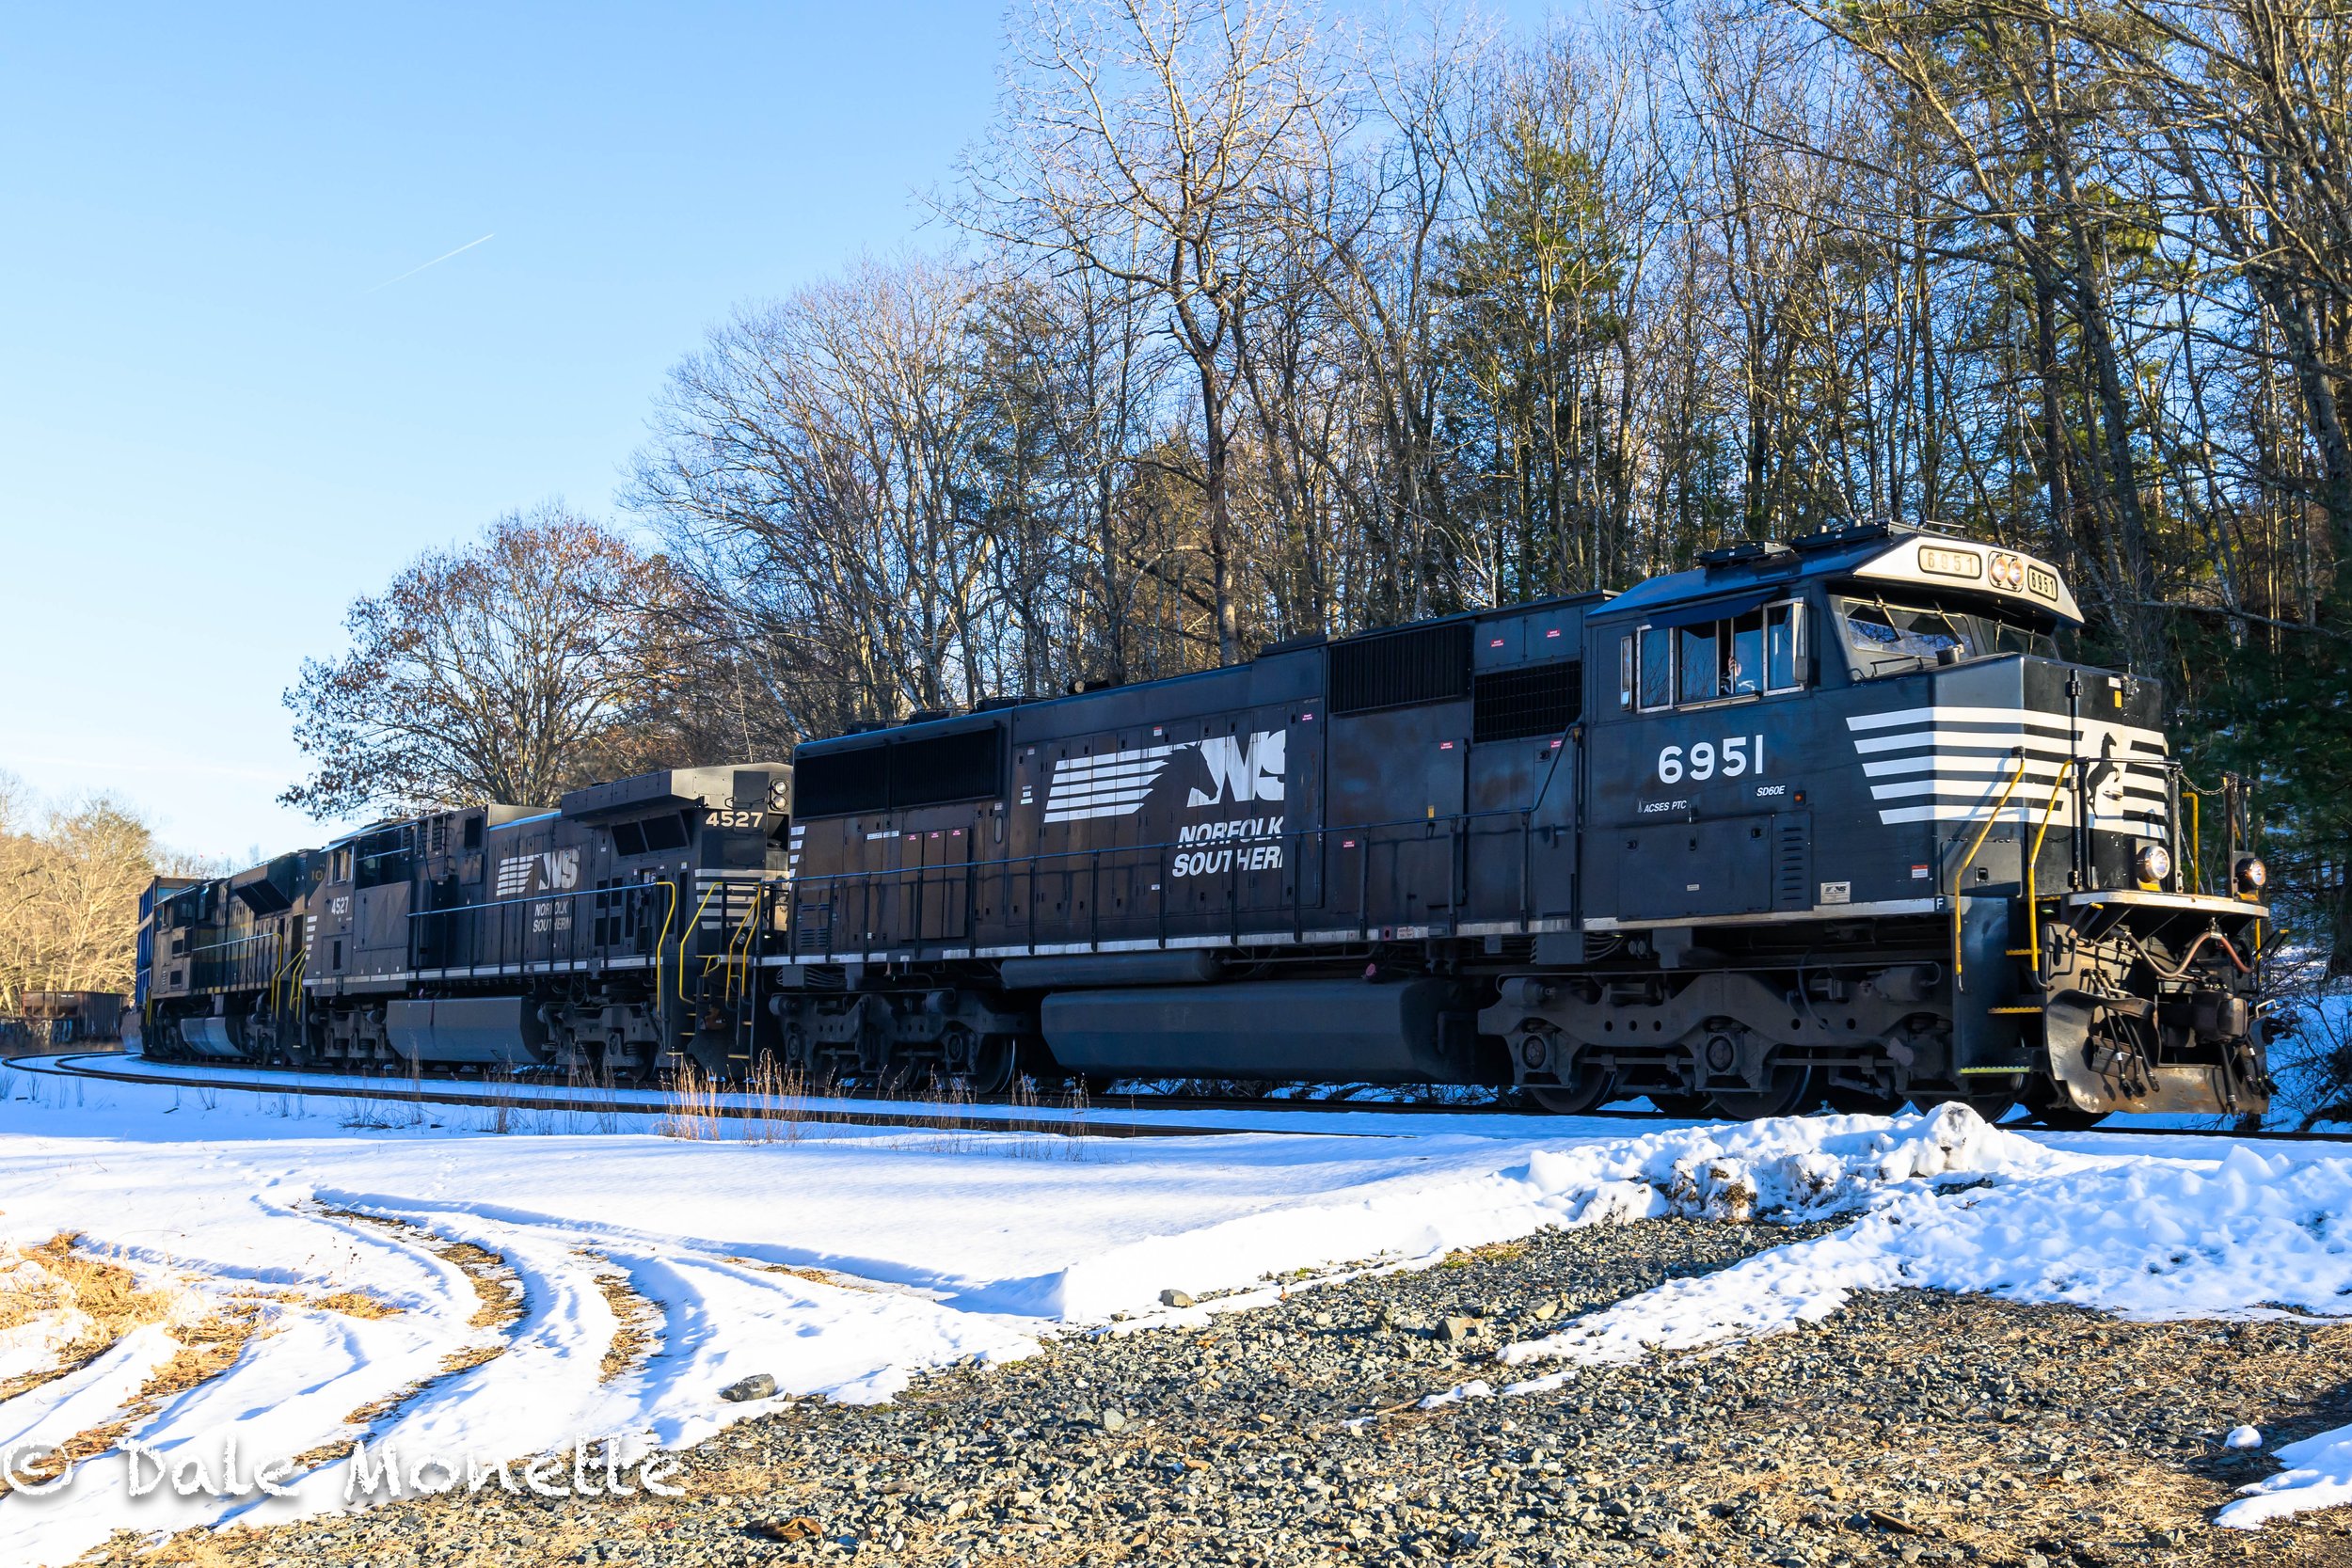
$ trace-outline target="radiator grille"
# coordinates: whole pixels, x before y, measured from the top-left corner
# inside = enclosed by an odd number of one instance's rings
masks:
[[[1560,735],[1581,716],[1581,663],[1575,660],[1559,660],[1525,668],[1477,674],[1473,689],[1473,741],[1486,742]]]
[[[803,818],[866,814],[1001,795],[1003,766],[1002,731],[991,728],[902,741],[882,740],[796,759],[795,814]]]
[[[1350,640],[1332,646],[1329,653],[1330,709],[1337,716],[1440,701],[1458,700],[1470,694],[1471,626],[1468,620]]]

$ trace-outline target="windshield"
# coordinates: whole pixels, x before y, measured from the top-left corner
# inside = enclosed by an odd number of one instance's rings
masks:
[[[1930,605],[1891,602],[1883,598],[1839,597],[1833,601],[1852,670],[1860,679],[1902,673],[1929,666],[2019,654],[2058,657],[2053,636],[1979,610],[1956,610]]]

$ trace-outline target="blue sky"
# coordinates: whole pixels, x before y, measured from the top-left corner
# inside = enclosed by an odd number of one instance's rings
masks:
[[[16,7],[0,31],[0,765],[52,799],[107,789],[143,809],[171,846],[218,857],[318,841],[324,830],[273,800],[302,769],[278,697],[304,657],[338,652],[342,609],[425,547],[462,540],[497,514],[555,496],[604,515],[665,371],[739,301],[786,293],[860,253],[939,243],[914,193],[938,185],[990,115],[1001,23],[995,4],[852,6]]]

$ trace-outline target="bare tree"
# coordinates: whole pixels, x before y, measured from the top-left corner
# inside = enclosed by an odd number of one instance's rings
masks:
[[[743,310],[675,371],[656,418],[655,439],[639,456],[629,499],[665,530],[674,559],[705,596],[730,606],[729,628],[755,645],[790,736],[830,731],[848,721],[969,702],[995,684],[994,643],[984,622],[995,542],[973,482],[979,413],[973,332],[985,293],[981,277],[943,261],[864,262],[844,278],[812,285],[775,306]]]
[[[2352,558],[2352,30],[2339,6],[2271,0],[2110,0],[2092,7],[2076,2],[2049,6],[2044,24],[2082,41],[2152,132],[2147,148],[2177,182],[2189,234],[2216,253],[2248,284],[2278,334],[2280,356],[2291,370],[2320,469],[2319,483],[2308,487],[2329,517],[2339,558]],[[2293,484],[2300,476],[2280,473],[2271,482]]]
[[[336,661],[305,660],[299,684],[285,693],[297,744],[312,759],[313,772],[279,798],[322,817],[464,802],[552,803],[567,787],[627,771],[660,755],[667,736],[645,722],[664,684],[664,657],[647,617],[671,593],[665,562],[647,559],[598,524],[550,504],[498,519],[472,547],[425,553],[399,575],[383,594],[356,598],[344,616],[352,646]]]
[[[1230,664],[1241,657],[1231,494],[1238,341],[1275,238],[1265,193],[1297,159],[1300,136],[1323,91],[1317,34],[1275,0],[1040,0],[1011,41],[1014,56],[997,137],[972,170],[977,199],[965,215],[982,232],[1063,257],[1158,300],[1192,374],[1200,435],[1200,472],[1219,657]]]

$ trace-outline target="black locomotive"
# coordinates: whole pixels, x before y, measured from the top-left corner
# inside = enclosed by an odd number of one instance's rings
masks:
[[[227,879],[151,888],[139,940],[139,996],[148,1054],[396,1069],[548,1066],[594,1077],[638,1075],[691,1053],[711,1072],[734,1074],[752,1059],[777,887],[787,873],[791,770],[780,763],[660,772],[568,793],[556,810],[481,805],[372,826],[322,849],[288,854]]]
[[[552,815],[481,807],[398,824],[158,900],[155,934],[199,929],[232,969],[147,976],[151,1047],[174,1027],[182,1050],[290,1059],[657,1068],[685,1057],[731,1072],[768,1053],[812,1076],[881,1081],[939,1071],[993,1091],[1027,1067],[1082,1076],[1512,1084],[1554,1111],[1640,1094],[1667,1109],[1741,1116],[1958,1100],[2074,1121],[2116,1110],[2254,1113],[2269,1095],[2258,1004],[2266,912],[2248,800],[2233,780],[2208,815],[2164,745],[2153,683],[2061,660],[2055,639],[2080,615],[2057,571],[2028,556],[1936,533],[1867,525],[1710,553],[1699,567],[1635,587],[1263,649],[1251,664],[1051,700],[1005,702],[802,745],[793,766],[655,775],[569,796]]]

